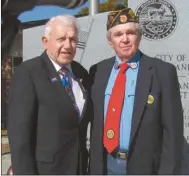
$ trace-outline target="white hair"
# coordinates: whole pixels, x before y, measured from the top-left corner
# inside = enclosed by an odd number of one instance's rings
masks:
[[[139,39],[140,40],[142,36],[142,29],[139,23],[134,23],[137,25],[135,25],[138,33]],[[107,36],[108,40],[111,38],[111,30],[110,28],[107,32]]]
[[[76,18],[74,16],[70,15],[66,15],[68,14],[64,15],[58,15],[60,16],[53,17],[46,23],[45,30],[45,34],[44,34],[47,39],[48,37],[49,39],[52,28],[52,23],[58,20],[62,22],[67,26],[74,26],[78,32],[78,25],[76,21]]]

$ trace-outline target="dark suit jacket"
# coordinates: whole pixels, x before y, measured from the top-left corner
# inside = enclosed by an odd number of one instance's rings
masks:
[[[16,70],[13,76],[10,92],[9,108],[8,131],[11,153],[12,165],[14,174],[44,174],[42,175],[49,174],[53,175],[56,174],[76,174],[81,173],[86,168],[82,168],[82,164],[84,164],[84,157],[86,154],[85,146],[86,132],[86,128],[85,117],[80,121],[71,101],[60,81],[59,76],[52,63],[49,59],[45,52],[41,56],[22,63]],[[85,84],[84,80],[88,77],[88,72],[78,63],[73,61],[71,65],[73,73],[80,84],[82,84],[85,88]],[[82,91],[86,100],[88,99],[87,93],[83,87]],[[85,102],[83,113],[83,117],[85,112],[87,101]],[[83,81],[80,83],[81,78]]]
[[[127,165],[127,174],[179,174],[181,163],[183,139],[183,118],[181,101],[180,97],[179,86],[175,67],[173,65],[154,58],[150,58],[144,55],[141,56],[136,88],[131,130],[129,153]],[[107,153],[103,146],[104,104],[105,91],[115,58],[110,58],[112,59],[105,60],[91,67],[90,71],[91,89],[91,96],[93,104],[94,114],[92,125],[92,130],[90,154],[90,174],[106,174],[106,159]],[[148,95],[152,95],[154,98],[154,104],[147,104]]]

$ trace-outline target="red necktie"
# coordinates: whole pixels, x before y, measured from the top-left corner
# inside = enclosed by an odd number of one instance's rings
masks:
[[[109,102],[107,110],[106,118],[104,128],[104,146],[107,150],[110,154],[111,153],[118,147],[119,143],[120,122],[120,120],[122,109],[124,98],[125,92],[126,76],[125,72],[128,68],[128,64],[126,63],[120,64],[120,69],[114,84],[114,87],[113,87],[111,96]]]

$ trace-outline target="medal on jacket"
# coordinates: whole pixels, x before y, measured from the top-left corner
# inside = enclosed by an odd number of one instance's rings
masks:
[[[149,104],[153,104],[154,102],[154,97],[152,95],[148,95],[148,98],[147,103]]]

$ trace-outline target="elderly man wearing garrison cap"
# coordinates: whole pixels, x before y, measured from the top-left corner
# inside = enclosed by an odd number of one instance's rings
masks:
[[[91,112],[93,111],[90,156],[90,166],[89,168],[90,174],[179,174],[181,166],[182,147],[183,141],[183,118],[181,101],[176,70],[174,66],[157,59],[148,57],[138,49],[141,38],[141,32],[139,24],[134,13],[131,9],[119,5],[116,9],[108,14],[107,27],[107,36],[109,44],[115,51],[115,56],[94,65],[90,69],[90,76],[91,96],[93,104],[93,108]]]

